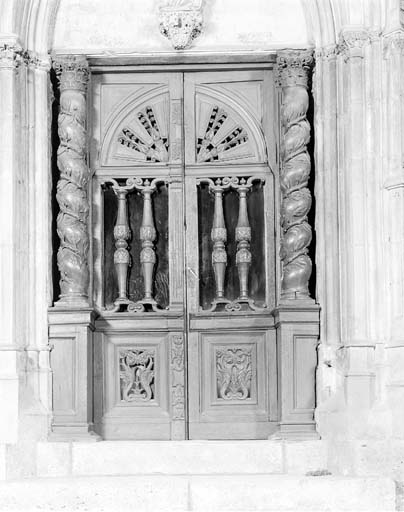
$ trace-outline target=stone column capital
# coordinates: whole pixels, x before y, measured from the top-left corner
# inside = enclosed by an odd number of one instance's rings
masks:
[[[365,47],[371,42],[373,35],[367,28],[361,27],[357,27],[349,28],[349,27],[341,30],[339,37],[338,52],[340,54],[347,60],[356,57],[363,58],[363,51]]]
[[[64,56],[58,56],[53,58],[53,67],[59,80],[61,91],[68,90],[77,90],[85,93],[87,89],[90,71],[88,62],[86,58],[82,56],[68,55]]]
[[[20,45],[11,43],[12,44],[5,43],[0,45],[0,69],[15,69],[21,64],[22,60],[22,49]]]
[[[384,58],[387,58],[391,52],[396,52],[404,55],[404,29],[400,29],[393,32],[383,35],[383,52]]]
[[[313,56],[313,52],[310,50],[290,50],[279,52],[277,56],[277,82],[280,87],[287,87],[302,86],[307,88],[310,71],[314,61]]]

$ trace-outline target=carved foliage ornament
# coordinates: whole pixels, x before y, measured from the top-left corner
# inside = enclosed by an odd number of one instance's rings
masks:
[[[133,350],[121,351],[119,355],[120,375],[121,400],[126,402],[141,401],[151,401],[154,397],[154,392],[153,387],[155,374],[154,369],[155,355],[154,350],[134,349]]]
[[[338,47],[339,53],[343,55],[346,60],[352,57],[363,57],[363,50],[366,45],[371,42],[371,34],[369,30],[361,28],[354,28],[352,29],[345,29],[341,31]]]
[[[0,69],[15,69],[21,65],[19,64],[24,64],[28,67],[42,70],[49,71],[50,67],[50,60],[49,56],[45,56],[41,57],[34,52],[25,50],[17,44],[2,44],[0,47]]]
[[[287,52],[279,52],[277,60],[277,70],[278,74],[277,78],[278,84],[281,87],[293,86],[300,85],[304,87],[308,87],[308,81],[310,70],[313,64],[313,53],[310,51],[289,51]]]
[[[217,386],[217,392],[218,398],[226,400],[244,400],[251,397],[251,382],[252,376],[251,349],[243,348],[224,348],[216,352],[216,364]]]
[[[183,335],[173,335],[171,339],[171,364],[172,378],[171,399],[173,415],[173,420],[183,420],[184,418],[185,397],[184,388],[184,342]]]
[[[159,8],[159,27],[162,34],[169,39],[176,50],[183,50],[189,47],[194,39],[201,33],[203,20],[202,13],[202,1],[180,0],[168,0]]]

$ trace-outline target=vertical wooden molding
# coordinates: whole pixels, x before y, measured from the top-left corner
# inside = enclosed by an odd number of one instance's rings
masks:
[[[86,95],[89,76],[89,69],[87,61],[83,57],[68,56],[55,60],[54,66],[60,85],[60,107],[58,121],[58,131],[60,142],[57,154],[57,161],[60,172],[60,176],[57,186],[57,199],[60,210],[57,219],[57,230],[60,241],[60,246],[57,258],[60,275],[60,286],[61,292],[59,300],[55,305],[62,306],[85,307],[89,305],[88,291],[89,283],[89,266],[88,262],[89,244],[89,208],[88,185],[90,175],[87,163],[87,116]]]
[[[281,301],[296,299],[309,299],[308,283],[312,270],[312,263],[307,251],[312,238],[312,229],[308,222],[307,217],[312,201],[311,194],[307,186],[311,168],[310,157],[307,150],[307,145],[310,139],[310,125],[307,119],[307,112],[309,104],[308,85],[310,70],[313,63],[312,51],[285,51],[278,54],[277,63],[277,79],[281,92],[281,162],[280,185],[282,194],[281,215],[282,237],[280,255],[282,263],[282,278]]]

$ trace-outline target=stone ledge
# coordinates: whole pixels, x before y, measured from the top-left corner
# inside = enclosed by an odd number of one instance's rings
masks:
[[[280,474],[284,473],[303,474],[325,471],[327,467],[327,444],[320,440],[295,442],[279,441],[127,441],[105,441],[97,443],[73,442],[40,442],[37,446],[37,473],[38,477],[77,476],[85,476],[157,474],[179,475],[218,474]]]
[[[221,476],[217,475],[193,476],[155,476],[54,478],[25,480],[0,483],[1,508],[10,512],[50,510],[99,512],[132,511],[140,512],[145,511],[234,511],[317,511],[321,510],[344,511],[395,511],[395,486],[393,480],[378,478],[311,477],[283,475],[235,475]]]

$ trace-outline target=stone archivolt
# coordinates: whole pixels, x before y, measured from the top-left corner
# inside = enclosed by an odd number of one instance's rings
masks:
[[[278,83],[282,90],[281,120],[282,130],[281,154],[282,160],[280,183],[282,195],[281,215],[282,237],[280,254],[283,266],[281,299],[309,298],[308,283],[312,269],[311,259],[308,255],[308,248],[312,239],[311,228],[306,218],[311,207],[311,193],[307,187],[311,168],[310,157],[307,150],[307,145],[310,139],[310,126],[306,116],[309,104],[309,99],[307,89],[310,69],[313,62],[312,52],[308,51],[303,52],[293,51],[291,52],[281,52],[278,57]]]
[[[57,154],[57,160],[60,173],[60,178],[57,185],[57,199],[60,209],[57,219],[57,230],[60,240],[60,246],[57,259],[60,275],[60,303],[83,305],[88,303],[88,294],[89,276],[88,259],[89,241],[88,224],[89,208],[88,189],[89,172],[86,159],[87,146],[86,131],[86,94],[89,72],[88,65],[85,60],[72,57],[56,61],[54,67],[60,82],[61,95],[58,122],[58,131],[60,142]]]

